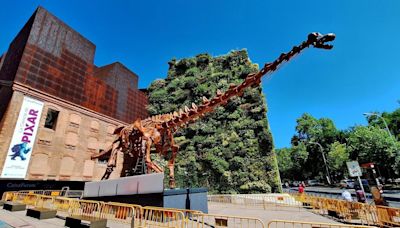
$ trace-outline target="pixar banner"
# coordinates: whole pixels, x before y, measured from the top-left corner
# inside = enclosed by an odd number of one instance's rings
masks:
[[[1,178],[25,178],[27,171],[35,139],[37,133],[41,115],[43,107],[43,102],[33,99],[29,97],[24,97],[24,98],[18,118],[11,141],[10,147],[9,147],[3,170],[2,171]]]

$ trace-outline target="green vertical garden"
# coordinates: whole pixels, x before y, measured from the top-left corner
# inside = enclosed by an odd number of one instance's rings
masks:
[[[242,97],[235,97],[223,107],[219,107],[194,123],[179,129],[175,134],[175,139],[180,147],[176,163],[175,175],[178,187],[208,187],[211,193],[246,193],[269,192],[278,189],[277,169],[273,149],[273,141],[266,116],[267,108],[265,98],[262,93],[261,87],[247,89]],[[213,57],[208,54],[200,54],[195,57],[178,60],[173,59],[169,63],[169,69],[166,79],[160,79],[153,82],[149,88],[149,103],[148,110],[150,115],[162,114],[177,111],[186,105],[190,107],[191,103],[201,104],[203,96],[210,98],[214,97],[217,89],[225,92],[230,83],[239,84],[249,73],[258,71],[258,66],[250,62],[246,49],[232,52],[223,56]]]

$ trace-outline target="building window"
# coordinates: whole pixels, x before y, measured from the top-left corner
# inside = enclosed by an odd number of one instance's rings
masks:
[[[47,128],[55,130],[59,113],[60,112],[49,108],[47,114],[44,127]]]
[[[90,131],[94,133],[98,133],[99,131],[99,122],[95,121],[92,121],[90,127]]]
[[[99,157],[97,163],[100,164],[107,164],[109,159],[110,155],[106,154],[107,155],[102,155],[104,156]],[[105,150],[101,149],[100,148],[99,153],[101,153]]]

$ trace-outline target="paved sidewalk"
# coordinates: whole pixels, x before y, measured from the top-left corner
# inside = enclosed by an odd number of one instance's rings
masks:
[[[272,207],[265,210],[259,208],[257,209],[252,209],[249,207],[239,205],[218,203],[209,203],[209,214],[220,214],[240,216],[247,217],[255,217],[261,219],[267,227],[268,222],[275,220],[287,220],[302,221],[311,222],[334,223],[338,224],[338,222],[322,216],[313,213],[307,210],[302,208],[288,207],[284,208],[282,207],[277,209],[277,208]]]
[[[39,220],[31,217],[26,216],[26,211],[22,211],[12,212],[2,209],[0,209],[0,220],[14,227],[32,228],[35,227],[39,228],[43,227],[50,228],[55,228],[64,227],[65,221],[61,219],[55,218],[43,220]]]
[[[19,228],[57,228],[64,227],[65,220],[60,218],[56,218],[40,220],[30,217],[26,216],[26,211],[22,211],[12,212],[2,209],[0,209],[0,228],[10,228],[14,227]],[[107,221],[107,227],[116,228],[129,228],[130,225],[118,223],[111,221]],[[11,227],[4,224],[5,223],[11,225]]]
[[[260,219],[267,225],[269,221],[278,219],[285,220],[292,220],[314,222],[338,223],[334,221],[301,208],[278,208],[280,209],[272,208],[267,210],[246,208],[238,205],[215,203],[209,203],[209,214],[216,214],[233,215],[245,217],[255,217]],[[58,218],[40,220],[26,216],[26,211],[12,212],[2,209],[0,209],[0,228],[9,228],[13,227],[24,228],[40,228],[44,227],[49,228],[55,228],[64,227],[65,220]],[[130,225],[108,221],[107,227],[115,228],[130,227]],[[5,223],[11,225],[11,227],[4,224]]]

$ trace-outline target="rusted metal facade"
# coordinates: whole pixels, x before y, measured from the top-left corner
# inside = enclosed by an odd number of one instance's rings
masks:
[[[26,179],[88,180],[103,172],[105,168],[90,159],[91,155],[98,153],[111,141],[113,136],[109,133],[116,127],[122,124],[131,123],[138,118],[143,119],[148,116],[146,109],[147,101],[146,94],[138,89],[138,75],[119,62],[112,63],[105,66],[94,66],[95,45],[63,22],[44,9],[39,7],[11,43],[7,51],[0,56],[0,172],[7,153],[17,120],[23,97],[28,96],[45,103],[40,122],[38,136],[32,151],[30,166],[38,166],[29,170]],[[45,128],[46,114],[51,108],[60,114],[54,129]],[[62,163],[72,162],[71,167]],[[37,162],[46,167],[39,167]]]

